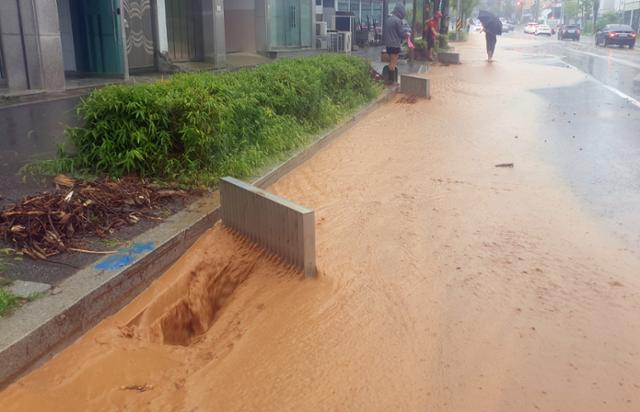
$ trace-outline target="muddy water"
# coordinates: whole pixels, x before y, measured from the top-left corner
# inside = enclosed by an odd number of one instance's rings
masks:
[[[101,323],[62,353],[0,394],[1,410],[186,410],[508,410],[638,410],[640,406],[640,261],[569,193],[554,166],[541,159],[545,149],[536,115],[547,108],[529,89],[578,82],[582,77],[558,67],[535,66],[498,54],[498,64],[484,64],[479,44],[466,49],[467,63],[461,67],[437,68],[431,74],[434,99],[411,104],[392,102],[378,109],[342,137],[271,188],[274,192],[316,209],[319,277],[310,281],[276,259],[217,226],[209,231],[161,278],[123,310]],[[514,169],[496,169],[495,163],[515,162]]]

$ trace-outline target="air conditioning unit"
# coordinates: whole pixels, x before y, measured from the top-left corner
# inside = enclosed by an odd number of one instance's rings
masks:
[[[337,33],[337,52],[351,53],[352,49],[352,32],[345,32],[341,31]]]
[[[323,37],[327,36],[327,22],[321,21],[315,23],[315,31],[316,36],[320,36]]]
[[[329,32],[327,37],[328,41],[327,49],[332,52],[336,52],[340,51],[340,40],[339,33],[335,32]]]
[[[329,49],[328,48],[328,41],[327,37],[317,37],[316,40],[316,49],[325,50]]]
[[[352,49],[352,32],[329,32],[327,38],[328,40],[327,49],[332,52],[351,53]]]

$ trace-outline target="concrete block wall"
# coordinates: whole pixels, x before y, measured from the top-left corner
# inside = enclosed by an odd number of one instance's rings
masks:
[[[4,56],[5,72],[9,89],[17,90],[32,89],[42,89],[59,90],[64,89],[64,67],[57,7],[57,2],[48,0],[1,0],[0,5],[0,39]]]
[[[226,0],[224,4],[226,53],[244,52],[255,53],[257,49],[256,44],[256,4],[255,0],[238,0],[230,1]]]
[[[215,65],[220,66],[224,65],[226,56],[225,39],[225,29],[224,0],[202,0],[202,11],[203,27],[204,49],[205,61],[211,62]]]
[[[423,77],[407,74],[402,74],[400,84],[401,84],[400,91],[401,93],[425,98],[430,98],[430,84],[429,79]]]
[[[227,176],[220,181],[220,198],[223,224],[285,259],[289,262],[301,268],[307,276],[316,276],[315,225],[314,211],[262,190],[254,186]]]
[[[438,52],[438,59],[441,63],[448,64],[460,64],[460,58],[459,53],[455,52]]]

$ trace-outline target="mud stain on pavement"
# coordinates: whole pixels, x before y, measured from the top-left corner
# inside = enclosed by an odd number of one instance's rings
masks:
[[[555,166],[547,162],[538,115],[547,111],[547,103],[530,90],[576,83],[582,79],[561,68],[510,61],[507,51],[491,67],[483,63],[482,46],[473,42],[460,48],[469,64],[430,71],[434,98],[409,105],[385,104],[269,189],[316,210],[319,277],[311,280],[217,226],[211,229],[165,274],[125,308],[96,327],[56,357],[0,394],[2,411],[201,410],[364,410],[533,411],[538,410],[635,411],[640,403],[640,294],[639,259],[572,195]],[[511,169],[494,168],[506,159],[518,166]]]

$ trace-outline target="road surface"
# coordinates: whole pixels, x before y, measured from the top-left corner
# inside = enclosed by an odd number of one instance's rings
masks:
[[[552,55],[538,53],[532,40],[500,38],[495,63],[484,62],[481,37],[475,36],[461,48],[464,65],[434,68],[431,72],[433,99],[410,104],[397,100],[381,106],[321,152],[273,186],[270,190],[316,210],[319,277],[310,281],[216,225],[162,277],[123,310],[111,316],[49,362],[0,393],[2,410],[147,410],[284,410],[603,411],[637,411],[640,405],[640,286],[638,133],[640,107]],[[502,163],[513,163],[513,167],[494,167]]]

